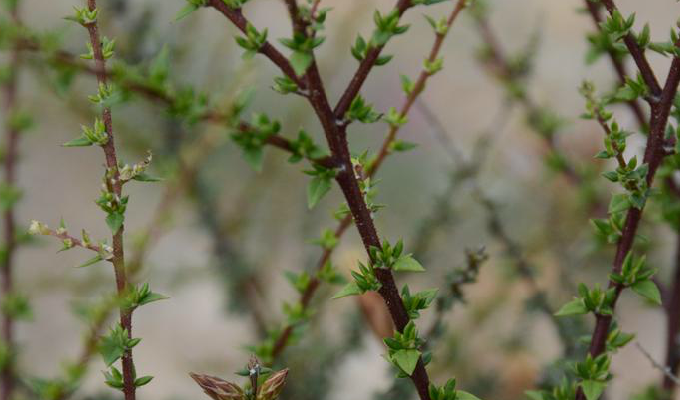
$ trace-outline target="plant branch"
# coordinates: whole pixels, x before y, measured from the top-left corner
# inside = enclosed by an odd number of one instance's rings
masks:
[[[651,130],[648,138],[643,161],[649,168],[646,178],[647,186],[651,188],[657,170],[665,155],[664,146],[664,135],[669,115],[680,81],[680,58],[674,57],[669,70],[665,85],[660,95],[658,102],[652,106],[650,125]],[[611,271],[616,274],[621,272],[623,262],[632,247],[642,215],[642,210],[632,207],[628,210],[621,238],[618,243],[616,252]],[[594,357],[599,355],[605,351],[607,338],[612,321],[612,315],[596,315],[596,324],[590,344],[589,353]],[[625,287],[610,280],[609,287],[615,289],[615,295],[611,305],[612,311],[615,307],[618,297]],[[609,0],[602,0],[608,9],[612,12],[613,3]],[[585,400],[585,395],[580,388],[577,394],[577,400]],[[676,47],[680,43],[675,43]]]
[[[674,374],[669,368],[662,365],[652,357],[650,353],[638,342],[635,342],[636,346],[643,355],[649,360],[653,367],[662,371],[666,379],[670,382],[671,386],[680,385],[680,378],[674,375]]]
[[[18,156],[19,130],[12,126],[9,120],[17,105],[18,75],[21,61],[19,50],[13,46],[9,58],[10,77],[2,89],[3,93],[3,106],[6,118],[5,125],[6,129],[5,136],[3,164],[4,184],[10,190],[16,190],[16,167]],[[11,204],[3,213],[4,228],[2,233],[3,237],[4,254],[0,266],[0,290],[3,299],[11,295],[14,290],[14,282],[13,273],[15,254],[17,243],[15,208]],[[13,360],[16,349],[14,334],[14,319],[11,313],[2,313],[2,343],[10,353],[9,360],[0,372],[0,400],[8,400],[12,397],[15,386],[15,364]],[[18,2],[11,10],[11,19],[15,24],[20,25]]]
[[[82,62],[74,55],[65,51],[52,52],[52,60],[57,63],[74,68],[93,75],[105,75],[108,79],[113,80],[124,89],[138,94],[152,101],[157,102],[169,107],[177,104],[177,99],[173,94],[142,82],[121,78],[111,71],[107,69],[102,70],[97,67],[90,66]],[[207,110],[198,117],[199,120],[219,125],[232,124],[232,114],[216,108]],[[273,146],[287,152],[293,152],[293,146],[290,140],[280,135],[276,135],[267,137],[265,144]],[[41,51],[41,46],[35,41],[23,40],[17,43],[21,51]],[[244,134],[250,134],[255,131],[250,124],[244,121],[236,122],[234,129]],[[311,162],[329,168],[333,166],[329,157],[307,160]]]
[[[399,130],[398,125],[390,128],[383,142],[378,156],[368,169],[367,174],[371,176],[375,175],[384,161],[391,153],[390,148],[396,137]],[[428,79],[431,75],[424,71],[420,75],[412,91],[405,100],[401,108],[401,115],[407,115],[411,109],[413,104],[417,98],[422,92]],[[294,328],[292,325],[287,325],[275,342],[273,350],[273,358],[277,357],[285,348],[288,344]],[[314,294],[322,282],[317,277],[313,277],[306,290],[302,293],[300,302],[305,309],[308,307]],[[428,58],[431,61],[437,58],[446,34],[437,34]],[[334,235],[338,239],[342,236],[352,222],[352,217],[349,215],[342,219],[334,231]],[[459,0],[447,21],[447,25],[449,29],[464,6],[464,0]],[[333,249],[325,249],[316,265],[317,270],[320,270],[330,259]]]
[[[680,346],[678,346],[678,341],[680,334],[680,313],[677,312],[680,310],[680,236],[676,241],[675,267],[670,291],[664,295],[664,305],[666,316],[666,355],[664,371],[668,370],[672,376],[677,375],[680,364]],[[662,382],[662,388],[668,391],[672,391],[677,383],[665,373]]]
[[[385,46],[375,46],[368,51],[365,58],[361,61],[359,66],[350,81],[333,111],[335,118],[342,119],[352,102],[358,94],[366,79],[374,66],[384,47]],[[411,0],[399,0],[395,7],[400,17],[407,10],[412,7]]]
[[[640,48],[633,34],[629,33],[622,38],[638,68],[640,73],[651,92],[652,98],[651,105],[661,100],[657,98],[662,95],[662,89],[657,80],[656,76],[644,54],[644,49]],[[601,0],[601,2],[606,8],[611,15],[616,11],[618,11],[613,1],[614,0]]]
[[[271,60],[274,64],[280,68],[283,73],[291,79],[302,89],[306,89],[306,85],[304,81],[299,78],[295,73],[288,59],[282,54],[270,43],[267,40],[258,51],[260,53],[264,55]],[[221,0],[208,0],[208,5],[216,9],[226,16],[238,29],[245,33],[249,23],[242,13],[241,9],[233,9]]]
[[[448,32],[462,10],[466,7],[467,0],[458,0],[455,5],[453,10],[447,18],[446,31],[436,33],[436,37],[427,59],[428,63],[434,63],[439,57],[440,51]],[[408,93],[400,110],[400,115],[407,116],[416,100],[425,88],[427,80],[433,75],[426,69],[422,69],[410,93]],[[392,145],[400,129],[400,125],[396,124],[391,126],[386,138],[375,160],[367,172],[369,176],[373,176],[380,167],[389,153]]]
[[[102,146],[105,154],[107,173],[111,172],[111,178],[107,178],[107,185],[118,199],[122,199],[122,182],[119,175],[111,112],[110,108],[104,107],[102,111],[102,117],[108,138],[106,144]],[[113,235],[113,252],[112,263],[113,263],[118,294],[122,295],[128,288],[125,264],[123,238],[124,227],[122,223],[120,227]],[[97,21],[86,25],[93,51],[97,78],[100,85],[107,85],[106,62],[103,52],[103,46],[98,27]],[[125,400],[135,400],[136,394],[134,362],[131,349],[127,349],[122,357],[123,389]],[[132,338],[132,311],[120,307],[120,324],[127,332],[128,338]],[[88,0],[88,7],[91,12],[97,9],[96,0]]]
[[[608,53],[610,59],[613,67],[618,77],[620,84],[625,84],[626,80],[629,76],[624,63],[617,55],[615,52],[610,49]],[[647,123],[647,119],[640,103],[637,99],[626,102],[634,115],[638,124],[641,129],[645,130],[648,128]],[[601,30],[600,25],[603,21],[599,7],[595,2],[588,0],[584,0],[587,8],[595,25],[596,29]]]
[[[306,78],[310,89],[308,99],[322,126],[333,158],[337,166],[336,180],[342,191],[369,257],[371,247],[381,247],[381,243],[372,218],[371,212],[366,203],[352,164],[344,125],[338,125],[336,116],[344,114],[351,101],[355,98],[374,64],[382,48],[381,46],[369,51],[334,111],[330,107],[324,86],[315,62],[307,69]],[[375,268],[374,272],[381,285],[379,293],[384,299],[397,330],[401,332],[410,320],[407,314],[390,270]],[[428,386],[429,380],[423,361],[419,359],[411,377],[422,400],[429,400]],[[215,0],[211,0],[211,5],[216,6],[215,2],[222,8],[222,12],[235,24],[241,23],[244,29],[248,22],[241,13],[231,9]],[[399,16],[411,6],[411,0],[400,0],[397,5]]]
[[[489,22],[485,15],[477,15],[475,19],[477,27],[481,37],[489,51],[489,57],[486,64],[494,75],[500,80],[518,86],[521,84],[521,78],[514,73],[508,58]],[[512,97],[521,103],[526,110],[527,116],[529,120],[536,116],[540,116],[541,108],[535,100],[530,97],[528,93],[523,91]],[[582,178],[574,164],[574,163],[561,156],[563,163],[562,167],[560,170],[571,183],[578,185],[582,183]],[[531,124],[528,125],[543,139],[549,152],[553,154],[559,154],[560,152],[553,135],[546,135],[539,131]]]

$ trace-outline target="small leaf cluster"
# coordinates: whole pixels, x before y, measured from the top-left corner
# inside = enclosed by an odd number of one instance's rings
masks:
[[[395,107],[391,107],[383,118],[385,122],[393,128],[397,128],[407,123],[408,119],[407,115],[401,113],[397,111]]]
[[[373,42],[368,42],[359,34],[356,39],[354,44],[351,49],[351,53],[356,60],[361,62],[365,59],[370,51],[375,48]],[[381,56],[378,56],[374,64],[377,66],[382,66],[388,63],[393,57],[392,55],[385,55]]]
[[[100,196],[95,202],[107,215],[106,222],[113,235],[117,234],[124,223],[126,210],[129,199],[129,195],[119,196],[112,191],[109,183],[113,180],[115,175],[113,169],[107,169],[104,179],[105,182],[101,190]]]
[[[313,177],[307,188],[307,200],[309,209],[313,209],[330,190],[332,187],[332,182],[338,172],[332,168],[328,168],[314,163],[313,170],[305,170],[304,173]]]
[[[0,211],[6,211],[13,208],[15,204],[20,201],[23,195],[23,191],[15,186],[9,184],[3,181],[0,185]]]
[[[405,285],[401,292],[402,301],[410,319],[416,319],[420,317],[420,311],[428,308],[437,296],[438,289],[430,289],[416,293],[411,294],[408,285]]]
[[[457,383],[455,379],[450,379],[443,385],[437,386],[431,383],[428,389],[429,396],[431,400],[456,400],[460,398],[457,396],[456,385]]]
[[[531,400],[574,400],[576,396],[576,385],[565,378],[560,385],[553,387],[551,391],[547,391],[543,390],[542,391],[532,390],[525,392],[526,396]]]
[[[247,59],[253,57],[267,41],[268,31],[269,30],[265,29],[260,33],[252,24],[248,23],[246,27],[245,37],[241,36],[236,36],[235,39],[238,45],[243,48],[245,52],[243,57]]]
[[[372,105],[366,102],[364,98],[360,95],[354,98],[349,107],[344,118],[348,121],[357,121],[368,124],[376,122],[381,119],[381,114],[375,111]]]
[[[313,241],[312,243],[319,245],[322,249],[326,250],[330,250],[334,248],[338,243],[338,238],[334,232],[330,229],[325,229],[322,233],[321,237],[318,239]]]
[[[104,146],[108,143],[109,137],[104,123],[100,118],[95,118],[93,127],[81,126],[82,132],[81,136],[77,138],[67,142],[62,145],[64,147],[85,147],[95,145]]]
[[[609,370],[611,363],[611,357],[606,353],[593,358],[589,353],[583,362],[577,362],[574,366],[574,371],[576,375],[580,380],[579,385],[588,400],[596,400],[600,398],[612,376]]]
[[[312,315],[312,311],[308,308],[303,305],[300,301],[297,301],[292,303],[286,302],[283,303],[282,308],[283,315],[287,316],[286,317],[286,322],[288,325],[295,326],[309,320]]]
[[[368,152],[365,152],[360,155],[351,159],[354,170],[355,176],[357,180],[365,202],[369,210],[374,213],[385,207],[385,206],[374,201],[377,194],[377,181],[368,176],[365,172],[373,168],[374,157],[369,157]],[[344,203],[342,209],[336,213],[336,217],[341,218],[345,216],[349,211],[348,206]]]
[[[296,273],[292,271],[285,271],[284,275],[292,286],[295,288],[298,293],[302,294],[306,291],[309,286],[311,282],[312,278],[308,272],[304,271],[300,273]]]
[[[298,32],[296,32],[292,38],[284,38],[280,39],[281,43],[293,51],[289,59],[290,62],[296,75],[303,76],[314,60],[313,50],[321,45],[325,41],[325,37],[321,36],[311,36]]]
[[[649,94],[649,89],[644,81],[643,77],[639,73],[635,80],[628,77],[625,78],[625,82],[616,92],[614,96],[617,100],[626,101],[631,101],[635,100],[639,98],[646,98]]]
[[[180,20],[202,7],[207,6],[207,0],[186,0],[187,4],[179,11],[175,17],[176,20]],[[229,5],[226,0],[225,4]]]
[[[28,299],[24,294],[14,291],[4,295],[0,304],[0,309],[3,315],[15,320],[29,320],[32,316],[32,311],[30,303]]]
[[[665,56],[670,56],[675,57],[680,56],[680,49],[676,45],[680,39],[675,29],[670,30],[670,37],[668,41],[662,42],[649,42],[649,34],[647,31],[646,42],[639,43],[642,48],[646,47],[653,51]],[[646,24],[645,29],[650,30]]]
[[[595,63],[601,56],[612,55],[616,60],[620,60],[629,53],[624,43],[619,42],[615,42],[609,34],[609,33],[599,29],[594,32],[587,35],[587,39],[589,43],[589,47],[586,56],[586,63],[590,65]]]
[[[559,311],[554,315],[559,316],[566,316],[584,314],[591,312],[597,315],[612,315],[612,306],[615,295],[615,289],[611,288],[604,290],[597,284],[593,289],[589,289],[585,284],[581,283],[578,287],[579,297],[576,297],[571,301],[562,306]]]
[[[644,256],[635,258],[631,250],[627,255],[623,262],[621,272],[610,274],[610,279],[614,282],[620,285],[631,288],[634,292],[656,304],[661,305],[661,298],[659,290],[651,278],[657,272],[653,269],[649,268],[646,264],[646,260]]]
[[[430,383],[430,386],[428,388],[428,393],[431,400],[480,400],[475,396],[470,393],[460,390],[456,390],[456,379],[449,379],[444,385],[440,386]]]
[[[387,347],[388,351],[387,358],[392,364],[399,368],[400,371],[407,376],[411,375],[415,369],[418,362],[422,354],[419,348],[424,342],[418,335],[414,321],[410,321],[404,328],[402,332],[395,331],[394,336],[390,338],[384,338],[383,341]]]
[[[132,288],[127,295],[124,296],[121,300],[121,305],[124,310],[131,312],[137,308],[156,301],[167,299],[168,297],[158,293],[152,292],[147,282],[143,284]]]
[[[88,99],[93,103],[98,105],[102,107],[109,107],[113,105],[117,100],[118,102],[119,97],[115,91],[115,87],[110,84],[106,84],[100,83],[97,94],[89,96]]]
[[[614,328],[609,334],[606,341],[606,346],[607,352],[611,353],[615,352],[626,345],[635,338],[635,334],[622,332],[619,328]]]
[[[409,27],[408,25],[399,25],[400,14],[398,10],[395,9],[385,15],[381,14],[377,9],[374,13],[373,19],[376,26],[371,39],[371,46],[384,46],[393,36],[405,33]]]
[[[101,339],[99,346],[99,351],[109,370],[103,372],[105,379],[105,383],[109,386],[116,389],[122,390],[124,386],[122,373],[113,364],[138,344],[142,340],[139,338],[133,338],[129,337],[128,331],[118,323],[108,334]],[[151,376],[143,376],[138,378],[134,375],[134,383],[135,387],[140,387],[149,383],[154,378]]]
[[[294,140],[290,140],[290,149],[292,153],[288,160],[291,163],[296,163],[304,159],[312,160],[321,158],[327,156],[327,152],[318,145],[317,145],[313,139],[305,130],[301,129],[298,133],[298,137]]]
[[[125,353],[137,345],[141,340],[141,338],[130,338],[127,330],[123,328],[120,324],[116,324],[109,332],[107,335],[102,338],[100,342],[99,351],[103,359],[107,366],[111,366],[115,362],[121,358]]]
[[[426,19],[433,29],[436,35],[441,36],[446,35],[449,29],[448,24],[446,17],[442,17],[437,20],[429,16],[425,15]]]
[[[606,219],[592,219],[591,222],[595,230],[596,236],[603,241],[612,244],[617,243],[621,237],[626,217],[626,211],[630,207],[630,203],[626,194],[617,194],[612,197],[608,211],[610,216]]]
[[[335,299],[363,294],[369,291],[378,291],[382,286],[376,277],[373,269],[366,266],[362,263],[358,262],[359,271],[351,271],[351,274],[354,280],[346,285],[341,291],[334,295],[332,299]]]
[[[76,22],[84,26],[87,26],[93,24],[97,21],[98,9],[91,10],[86,7],[81,8],[74,6],[74,14],[70,16],[64,18],[71,21]]]
[[[9,131],[13,131],[20,134],[30,129],[34,126],[34,120],[31,114],[24,110],[19,108],[15,108],[8,113],[5,125]]]
[[[273,87],[274,90],[281,94],[300,93],[298,84],[289,77],[287,76],[281,76],[279,77],[275,77],[274,80],[275,83]]]
[[[105,60],[112,58],[115,52],[115,39],[110,39],[104,36],[101,42],[101,48],[102,54]],[[90,60],[94,60],[95,56],[93,47],[91,43],[87,41],[86,45],[88,49],[88,53],[82,54],[80,56],[81,59]]]
[[[635,13],[626,18],[617,10],[613,10],[615,11],[604,21],[600,25],[601,30],[610,36],[613,42],[618,41],[630,33],[635,21]]]
[[[387,240],[383,240],[382,248],[371,246],[369,250],[372,262],[375,268],[379,268],[392,270],[400,272],[424,272],[425,270],[419,262],[413,258],[411,254],[403,254],[404,245],[402,240],[399,240],[393,247]]]
[[[81,366],[68,364],[64,368],[64,376],[50,379],[36,378],[32,378],[28,380],[28,387],[33,394],[38,398],[46,400],[60,400],[72,393],[77,389],[85,371]]]
[[[345,278],[341,275],[329,260],[324,265],[317,273],[317,277],[322,281],[333,285],[342,284],[347,282]]]
[[[639,209],[643,208],[649,193],[647,181],[648,164],[638,164],[636,155],[626,162],[623,156],[626,146],[626,139],[631,133],[623,130],[613,118],[613,114],[605,109],[606,101],[596,98],[594,84],[585,81],[581,88],[581,92],[586,99],[586,113],[581,116],[587,119],[596,119],[605,129],[607,133],[604,138],[605,149],[599,152],[595,157],[602,159],[616,159],[618,165],[615,170],[603,173],[604,177],[613,182],[618,182],[628,193],[626,197],[629,205]],[[641,90],[636,82],[630,90]]]
[[[279,133],[281,129],[281,125],[278,121],[270,119],[266,114],[260,113],[255,113],[252,118],[251,124],[245,129],[237,129],[231,136],[232,140],[240,147],[247,162],[257,171],[261,171],[264,158],[264,147],[268,138]]]

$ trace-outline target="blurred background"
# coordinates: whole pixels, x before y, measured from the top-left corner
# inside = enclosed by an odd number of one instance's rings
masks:
[[[444,70],[432,78],[401,132],[401,138],[419,144],[415,150],[389,159],[379,174],[377,202],[388,206],[376,215],[377,231],[392,242],[402,237],[429,273],[398,278],[412,288],[446,288],[452,274],[466,266],[466,249],[486,248],[487,259],[474,282],[464,286],[465,299],[443,314],[444,332],[433,343],[432,377],[440,383],[455,375],[461,387],[487,399],[519,399],[538,383],[559,381],[560,359],[569,351],[582,352],[582,344],[563,343],[559,328],[589,335],[592,319],[571,318],[560,328],[535,300],[539,297],[555,310],[575,293],[576,282],[606,282],[613,246],[598,246],[588,220],[607,211],[592,204],[606,203],[615,186],[596,176],[602,165],[592,157],[601,149],[602,133],[595,123],[578,119],[585,106],[577,87],[587,78],[606,91],[616,81],[606,56],[587,66],[587,34],[594,26],[581,1],[489,0],[488,23],[508,57],[530,51],[533,64],[522,79],[535,106],[548,107],[563,121],[550,146],[527,120],[527,104],[514,100],[480,57],[486,44],[474,19],[465,11],[455,24],[443,48]],[[137,369],[156,378],[140,391],[140,398],[155,400],[201,398],[200,390],[188,376],[189,370],[229,378],[248,361],[249,346],[261,339],[262,327],[277,327],[285,320],[280,305],[298,298],[283,271],[313,271],[321,250],[310,242],[336,223],[332,215],[343,199],[336,187],[311,213],[306,207],[307,166],[286,164],[287,155],[268,147],[261,173],[250,168],[222,125],[202,123],[188,124],[143,98],[133,98],[113,108],[117,144],[126,163],[138,162],[149,149],[154,153],[153,173],[167,179],[157,184],[131,184],[126,229],[129,258],[152,221],[163,221],[144,255],[137,279],[171,298],[139,309],[134,316],[134,336],[144,338],[134,351]],[[213,102],[227,102],[238,90],[258,89],[246,113],[265,112],[282,123],[282,134],[293,138],[302,127],[322,143],[322,134],[310,107],[299,97],[279,95],[270,88],[277,72],[264,56],[245,61],[233,39],[236,29],[214,9],[202,9],[177,22],[174,15],[186,4],[180,0],[101,0],[102,33],[117,39],[117,57],[132,65],[146,65],[166,46],[170,53],[172,82],[210,94]],[[96,149],[66,149],[59,146],[77,135],[95,114],[86,97],[96,89],[92,76],[78,75],[67,92],[58,90],[56,74],[40,64],[40,56],[28,55],[31,66],[22,72],[20,100],[38,124],[22,141],[19,181],[26,194],[19,206],[19,220],[26,225],[33,218],[56,227],[61,217],[75,233],[85,227],[96,237],[107,237],[108,229],[94,200],[99,194],[102,158]],[[375,303],[348,298],[329,301],[336,288],[325,285],[317,294],[302,338],[287,348],[277,364],[291,367],[285,399],[370,399],[381,394],[390,399],[394,371],[381,355],[386,351],[358,306]],[[112,290],[112,269],[103,263],[83,269],[73,268],[89,256],[77,249],[55,255],[60,245],[47,238],[19,252],[16,284],[31,297],[33,320],[19,325],[20,370],[44,378],[58,374],[63,361],[78,357],[86,327],[73,312],[74,304],[91,301]],[[358,65],[349,51],[357,34],[371,35],[373,9],[390,10],[393,0],[323,0],[322,6],[331,7],[318,60],[332,101],[338,98]],[[448,16],[453,2],[408,11],[403,20],[412,26],[407,34],[395,37],[385,50],[395,58],[371,74],[361,94],[380,111],[403,104],[400,73],[415,78],[433,41],[432,29],[422,15]],[[661,308],[646,305],[628,293],[619,304],[620,324],[658,361],[665,356],[665,317]],[[23,0],[23,21],[34,30],[58,30],[66,50],[77,55],[84,51],[85,31],[63,20],[80,0]],[[662,377],[637,347],[630,345],[613,357],[614,378],[609,399],[628,398]],[[667,282],[675,264],[675,234],[651,206],[644,229],[650,262]],[[677,1],[617,1],[624,13],[637,12],[636,26],[651,23],[653,39],[664,40],[680,11]],[[270,38],[290,37],[290,24],[282,1],[260,0],[248,3],[244,11],[258,28],[268,27]],[[365,256],[357,234],[350,227],[331,259],[345,277]],[[352,125],[348,134],[353,152],[376,151],[387,132],[387,124]],[[103,399],[117,394],[103,385],[103,363],[96,356],[78,398]],[[549,163],[555,148],[580,171],[591,171],[593,185],[575,185]],[[166,193],[176,181],[176,160],[186,152],[195,170],[173,193]],[[614,112],[629,131],[637,130],[629,110],[621,105]],[[641,153],[644,136],[631,136],[627,153]],[[651,55],[653,65],[663,77],[669,60]],[[421,332],[433,323],[436,313],[430,309],[420,319]]]

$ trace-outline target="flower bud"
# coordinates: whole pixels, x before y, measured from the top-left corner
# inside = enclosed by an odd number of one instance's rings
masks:
[[[50,233],[49,227],[45,224],[41,222],[34,220],[32,220],[28,231],[31,235],[49,235]]]
[[[190,375],[209,397],[215,400],[245,400],[245,396],[243,390],[237,385],[213,376],[191,373]]]
[[[263,383],[258,391],[256,398],[256,400],[275,400],[280,394],[285,384],[287,376],[289,369],[284,369],[273,374]]]

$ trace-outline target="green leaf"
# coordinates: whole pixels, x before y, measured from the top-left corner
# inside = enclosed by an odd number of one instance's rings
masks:
[[[617,194],[612,197],[610,204],[608,212],[611,214],[622,212],[627,210],[631,205],[627,195],[625,194]]]
[[[106,222],[108,226],[111,230],[114,235],[117,234],[117,233],[122,226],[125,218],[123,214],[119,213],[109,213],[106,219]]]
[[[543,391],[527,390],[529,391],[525,391],[525,395],[531,400],[546,400],[550,398],[551,397],[546,397],[546,395]]]
[[[142,376],[144,377],[137,378],[134,382],[135,387],[140,387],[145,385],[149,383],[153,378],[153,376]]]
[[[90,146],[93,144],[85,135],[82,136],[62,144],[63,147],[85,147]]]
[[[254,170],[258,172],[262,171],[263,162],[264,158],[264,153],[263,149],[260,145],[259,147],[249,147],[244,150],[244,157]]]
[[[107,366],[111,366],[114,362],[123,356],[125,349],[114,337],[110,336],[106,336],[102,338],[99,348],[99,351],[103,358]]]
[[[480,400],[479,398],[468,392],[460,390],[456,390],[456,400]]]
[[[405,255],[400,257],[394,264],[392,268],[395,271],[422,272],[426,271],[421,264],[410,255]]]
[[[583,302],[581,298],[577,298],[562,306],[559,311],[555,312],[555,316],[565,316],[585,314],[588,313],[588,310]]]
[[[153,176],[146,173],[146,172],[142,172],[138,174],[137,174],[133,177],[133,181],[134,180],[142,182],[159,182],[163,180],[162,178]]]
[[[312,179],[308,187],[307,198],[308,196],[308,205],[309,209],[313,209],[318,203],[328,192],[332,188],[331,180],[325,177],[317,176]]]
[[[294,51],[289,60],[297,76],[303,76],[311,64],[313,60],[311,53],[299,51]]]
[[[188,4],[178,12],[175,18],[176,21],[180,20],[184,18],[199,8],[197,5],[192,4]]]
[[[332,297],[332,299],[336,299],[350,296],[359,295],[363,294],[363,292],[358,286],[355,282],[350,282],[339,292]]]
[[[406,374],[411,375],[413,372],[416,366],[421,354],[419,350],[413,349],[401,349],[403,350],[398,350],[392,355],[392,359]]]
[[[145,296],[140,300],[139,305],[140,306],[153,302],[168,299],[169,297],[163,295],[158,293],[151,292]]]
[[[595,400],[599,399],[603,392],[607,384],[597,381],[591,380],[585,380],[580,383],[587,400]]]
[[[97,263],[103,260],[102,256],[100,255],[98,255],[88,260],[82,264],[77,267],[79,268],[83,268],[88,267]]]
[[[662,303],[659,289],[653,281],[649,280],[644,280],[635,283],[631,287],[633,291],[642,296],[659,305]]]

